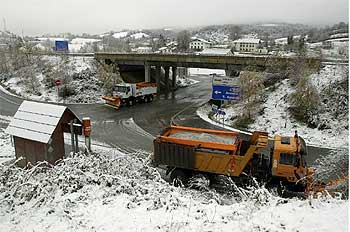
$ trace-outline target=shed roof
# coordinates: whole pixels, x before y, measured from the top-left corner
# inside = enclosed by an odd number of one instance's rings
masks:
[[[44,143],[48,143],[54,131],[60,120],[67,108],[66,106],[55,105],[28,101],[23,101],[10,123],[5,132],[14,136],[36,141]]]

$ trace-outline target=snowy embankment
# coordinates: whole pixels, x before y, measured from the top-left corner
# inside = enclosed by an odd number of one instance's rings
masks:
[[[56,86],[49,87],[45,86],[45,79],[49,77],[50,74],[46,74],[39,71],[35,72],[38,83],[36,90],[36,92],[28,91],[26,81],[23,81],[23,73],[19,71],[12,74],[10,78],[2,84],[7,90],[17,95],[26,99],[49,102],[68,103],[102,103],[102,96],[103,94],[97,78],[95,69],[92,64],[94,58],[90,57],[68,57],[67,70],[63,70],[72,76],[71,88],[72,86],[75,93],[65,99],[58,97],[57,88]],[[42,58],[44,64],[48,67],[52,66],[52,69],[58,69],[62,60],[62,58],[58,56],[45,56]]]
[[[329,112],[334,110],[332,106],[320,105],[324,109],[317,115],[323,123],[327,125],[325,129],[311,128],[304,124],[295,120],[289,112],[288,107],[289,107],[288,96],[293,90],[289,83],[289,80],[284,80],[276,85],[276,89],[269,94],[267,100],[263,105],[264,110],[263,114],[256,117],[254,122],[248,126],[248,131],[252,131],[256,130],[263,131],[267,131],[272,138],[275,134],[286,135],[294,135],[294,131],[297,130],[299,135],[305,139],[308,145],[314,145],[322,147],[337,148],[344,148],[348,147],[348,137],[349,133],[348,126],[348,117],[343,115],[336,118]],[[342,72],[344,71],[342,67],[327,66],[318,74],[314,74],[310,77],[312,82],[321,95],[324,93],[326,88],[333,88],[332,84],[341,81],[344,77]],[[211,106],[205,105],[196,112],[203,119],[218,126],[223,125],[222,121],[224,120],[225,128],[236,131],[243,132],[230,127],[233,123],[232,118],[242,113],[239,104],[222,109],[226,112],[226,116],[219,116],[216,121],[208,117],[211,110]],[[328,99],[329,102],[336,100],[334,99]]]
[[[135,231],[267,231],[331,231],[335,228],[339,231],[348,231],[348,201],[332,198],[323,198],[302,200],[294,199],[282,199],[270,194],[264,187],[254,187],[244,190],[238,188],[236,194],[220,194],[211,189],[198,190],[177,188],[162,179],[157,169],[150,165],[148,153],[140,152],[125,154],[119,151],[108,149],[87,155],[79,154],[69,156],[53,168],[48,168],[44,165],[38,165],[29,170],[17,168],[14,164],[0,165],[0,231]],[[1,151],[3,155],[5,148],[11,144],[5,141],[9,139],[0,131],[0,141],[3,147]],[[13,155],[13,151],[8,148],[9,155]]]

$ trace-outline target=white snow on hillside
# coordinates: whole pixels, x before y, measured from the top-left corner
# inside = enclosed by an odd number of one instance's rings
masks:
[[[123,38],[127,36],[129,32],[128,31],[124,31],[122,32],[117,32],[112,35],[114,38],[118,39]]]
[[[323,112],[321,115],[327,122],[330,128],[320,130],[317,128],[312,128],[308,127],[304,124],[297,121],[289,114],[288,107],[289,107],[288,96],[293,90],[290,86],[288,80],[283,80],[281,83],[277,84],[277,89],[269,94],[267,101],[263,104],[264,112],[263,114],[255,118],[255,122],[248,127],[248,131],[252,131],[256,130],[268,132],[270,137],[272,137],[277,134],[282,135],[288,135],[293,136],[295,130],[297,130],[299,135],[304,138],[307,144],[333,148],[348,147],[349,131],[346,126],[348,125],[347,118],[343,118],[333,119],[329,114],[329,112]],[[231,127],[234,118],[242,113],[242,103],[238,103],[227,108],[223,108],[226,114],[225,116],[219,116],[215,119],[211,119],[207,116],[211,111],[211,107],[207,105],[200,108],[197,113],[202,119],[219,126],[222,126],[224,121],[224,128],[235,131],[239,131]],[[319,74],[314,74],[310,76],[311,81],[320,93],[324,90],[325,87],[331,86],[331,84],[339,81],[344,78],[344,68],[340,66],[334,66],[330,65],[323,68]]]
[[[136,33],[129,36],[132,37],[134,39],[148,38],[150,36],[148,34],[141,32],[137,32],[139,33]]]
[[[298,231],[302,232],[315,231],[322,232],[331,231],[335,228],[339,231],[348,231],[348,200],[321,197],[317,199],[310,198],[306,200],[290,199],[282,199],[271,194],[264,187],[257,187],[247,190],[238,198],[225,194],[220,194],[211,189],[197,190],[173,187],[161,177],[159,170],[149,165],[149,154],[142,152],[125,154],[119,151],[110,149],[99,150],[92,146],[93,150],[98,150],[96,154],[82,155],[71,155],[53,168],[49,168],[37,166],[29,170],[16,168],[5,163],[0,165],[0,231],[136,231],[275,231]],[[0,144],[4,144],[0,150],[2,155],[10,145],[8,138],[0,129]]]
[[[289,107],[287,96],[293,91],[289,86],[288,80],[284,80],[278,87],[276,91],[272,92],[263,107],[265,107],[264,114],[256,118],[254,123],[250,125],[248,129],[251,131],[258,130],[267,131],[271,137],[277,134],[284,135],[288,135],[292,136],[295,130],[297,130],[299,135],[304,138],[307,144],[310,145],[314,144],[318,146],[333,147],[348,147],[348,137],[349,131],[340,126],[339,128],[339,122],[333,122],[330,129],[320,130],[316,128],[310,128],[305,125],[294,120],[288,112],[288,105]]]
[[[85,90],[81,91],[77,90],[76,96],[72,96],[65,100],[57,96],[57,87],[46,88],[43,81],[45,74],[37,72],[36,75],[39,82],[38,92],[40,92],[40,95],[30,92],[26,91],[25,83],[21,80],[21,76],[16,74],[8,80],[2,84],[9,90],[17,95],[27,99],[42,101],[55,102],[63,102],[63,101],[76,103],[89,101],[96,102],[102,102],[101,98],[102,94],[102,90],[96,87],[97,84],[92,82],[96,81],[96,77],[91,77],[81,78],[73,81],[74,86],[79,86]],[[71,68],[67,71],[72,75],[82,75],[84,76],[88,74],[90,75],[91,70],[93,70],[92,64],[94,57],[68,57],[69,63],[68,67]],[[44,56],[42,59],[50,63],[53,67],[57,67],[61,61],[61,57],[57,56]],[[96,90],[91,91],[91,88],[87,88],[88,86],[92,86],[92,88],[96,88]],[[92,72],[91,75],[95,75]],[[84,101],[79,100],[83,99]]]
[[[94,43],[101,41],[102,40],[90,38],[73,38],[69,44],[69,51],[72,52],[79,52],[84,46],[93,44]]]

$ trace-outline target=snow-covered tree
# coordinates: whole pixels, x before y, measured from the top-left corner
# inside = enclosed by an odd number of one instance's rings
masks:
[[[260,99],[263,88],[264,90],[263,79],[260,73],[256,72],[248,71],[244,71],[246,72],[242,72],[239,80],[241,89],[242,89],[243,95],[243,99],[245,102],[245,109],[247,114],[250,119],[251,116],[251,111],[256,101]]]
[[[179,51],[187,51],[189,47],[189,43],[191,42],[190,32],[186,30],[182,30],[184,31],[180,31],[177,36],[178,48]]]
[[[320,102],[320,98],[317,90],[313,85],[308,77],[302,77],[296,86],[295,90],[290,96],[289,101],[290,99],[291,110],[294,116],[298,119],[306,122],[312,112],[318,109]]]
[[[118,67],[117,67],[114,65],[109,65],[101,64],[98,69],[99,77],[100,81],[103,83],[102,87],[104,91],[104,94],[108,95],[112,95],[113,91],[113,86],[114,88],[115,84],[119,83],[123,80],[122,79],[120,75]]]

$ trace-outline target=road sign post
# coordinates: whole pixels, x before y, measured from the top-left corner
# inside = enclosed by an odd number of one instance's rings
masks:
[[[57,79],[56,81],[55,79],[55,84],[57,88],[57,101],[58,103],[59,95],[59,87],[61,84],[61,80]]]

